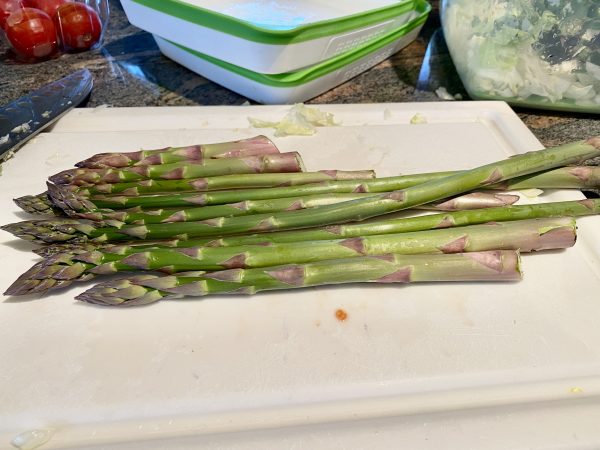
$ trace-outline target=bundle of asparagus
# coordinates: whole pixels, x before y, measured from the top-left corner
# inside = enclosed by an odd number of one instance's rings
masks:
[[[100,154],[76,164],[76,168],[49,177],[48,192],[15,200],[27,212],[57,216],[6,225],[2,228],[22,238],[46,244],[35,251],[45,258],[16,280],[5,294],[18,295],[43,292],[99,275],[125,271],[162,271],[173,275],[143,275],[101,284],[78,298],[85,301],[110,305],[136,305],[184,295],[203,295],[215,293],[252,293],[268,289],[282,289],[337,283],[472,280],[514,280],[520,278],[519,252],[571,247],[575,242],[575,217],[600,213],[600,200],[590,200],[510,206],[518,197],[496,191],[532,188],[597,188],[600,178],[597,167],[569,166],[600,155],[600,137],[518,156],[470,170],[378,178],[369,170],[346,172],[331,170],[306,173],[298,153],[280,153],[267,138],[258,137],[242,141],[118,154]],[[439,209],[450,212],[387,219],[381,215],[416,208]]]

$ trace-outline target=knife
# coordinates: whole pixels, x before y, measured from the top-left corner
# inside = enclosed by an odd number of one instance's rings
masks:
[[[10,157],[13,152],[38,133],[56,121],[70,110],[81,103],[89,94],[93,86],[93,78],[89,70],[83,69],[50,83],[0,108],[0,162]]]

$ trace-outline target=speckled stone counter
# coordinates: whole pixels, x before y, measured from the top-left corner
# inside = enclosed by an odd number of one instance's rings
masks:
[[[48,82],[66,75],[77,69],[86,67],[92,71],[95,78],[95,87],[86,106],[92,107],[104,104],[116,106],[237,105],[245,103],[247,99],[190,71],[161,55],[151,35],[134,27],[128,23],[118,0],[111,0],[111,17],[104,48],[92,52],[64,55],[54,60],[28,65],[14,63],[6,51],[6,47],[0,44],[0,103],[6,103]],[[371,69],[340,86],[311,100],[306,103],[351,103],[441,101],[433,91],[442,85],[452,94],[461,94],[464,98],[468,98],[455,72],[439,29],[439,17],[437,13],[437,1],[433,1],[434,9],[419,38],[400,52]],[[544,145],[550,146],[587,136],[600,135],[600,120],[590,115],[527,110],[517,110],[519,116]]]

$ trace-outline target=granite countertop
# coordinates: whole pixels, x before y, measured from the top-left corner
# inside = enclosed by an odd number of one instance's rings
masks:
[[[5,47],[0,43],[0,104],[10,101],[46,83],[84,67],[91,70],[95,79],[95,87],[85,106],[92,107],[105,104],[113,106],[238,105],[245,103],[247,99],[192,72],[161,55],[151,35],[129,24],[118,0],[109,0],[111,8],[110,21],[104,47],[92,52],[63,55],[57,59],[29,65],[14,63]],[[464,98],[468,98],[451,62],[440,29],[437,0],[432,0],[434,8],[418,39],[392,57],[342,85],[305,103],[362,103],[387,102],[443,101],[433,92],[442,85],[452,94],[461,94]],[[545,146],[552,146],[588,136],[600,135],[600,120],[590,115],[515,109],[521,119]]]

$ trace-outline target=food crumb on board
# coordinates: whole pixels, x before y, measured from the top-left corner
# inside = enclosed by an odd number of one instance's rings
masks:
[[[570,389],[570,393],[574,394],[578,394],[583,393],[583,389],[580,387],[573,387]]]
[[[15,127],[10,131],[13,133],[17,133],[15,134],[21,133],[25,133],[30,131],[31,129],[30,124],[31,120]]]
[[[438,97],[439,98],[443,100],[462,100],[462,94],[458,93],[454,95],[450,94],[446,88],[442,86],[435,90],[435,93]]]
[[[316,127],[327,127],[339,125],[335,121],[332,113],[329,113],[313,107],[306,107],[304,104],[300,103],[294,105],[281,120],[276,122],[263,120],[251,117],[247,117],[250,125],[255,128],[273,128],[275,131],[274,136],[281,137],[292,135],[312,135],[316,133]]]
[[[102,104],[97,106],[93,109],[94,114],[96,112],[104,111],[102,110],[112,107],[112,105],[106,104]]]
[[[427,120],[427,118],[423,115],[419,113],[416,113],[416,114],[412,116],[410,120],[410,124],[424,124],[428,123]]]
[[[341,309],[337,309],[335,312],[335,315],[336,319],[342,322],[347,320],[348,316],[347,312],[345,310]]]
[[[529,198],[536,198],[543,194],[544,191],[540,189],[535,188],[531,188],[529,189],[522,189],[518,191],[520,193],[526,197]]]
[[[38,448],[47,443],[51,438],[55,431],[48,429],[36,429],[23,432],[13,438],[11,442],[12,446],[20,450],[33,450]]]

